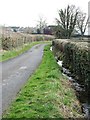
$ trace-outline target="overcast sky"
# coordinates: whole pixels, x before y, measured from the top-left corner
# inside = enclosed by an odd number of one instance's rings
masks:
[[[26,27],[28,26],[32,27],[36,26],[37,22],[39,18],[39,16],[43,16],[43,18],[45,18],[48,24],[55,24],[55,18],[59,17],[58,16],[58,10],[62,8],[65,8],[68,4],[72,5],[72,4],[76,6],[76,7],[80,7],[82,11],[88,13],[88,1],[90,0],[0,0],[0,25],[13,26],[22,26]]]

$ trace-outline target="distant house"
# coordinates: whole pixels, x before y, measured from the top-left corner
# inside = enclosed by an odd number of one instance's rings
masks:
[[[52,35],[56,32],[55,31],[56,26],[54,25],[50,25],[46,27],[47,28],[44,28],[43,32],[45,33],[43,34],[48,34]]]
[[[8,27],[12,30],[10,31],[17,32],[18,32],[20,27],[12,26]]]
[[[37,32],[36,28],[30,27],[20,27],[19,30],[19,32],[30,34],[35,33]]]
[[[35,27],[30,28],[32,29],[32,33],[35,34],[37,33],[37,28]]]

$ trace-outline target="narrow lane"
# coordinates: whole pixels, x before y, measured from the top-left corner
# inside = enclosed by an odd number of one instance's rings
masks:
[[[8,107],[13,99],[15,99],[16,94],[20,91],[21,88],[25,83],[29,77],[36,69],[40,63],[42,59],[43,53],[43,51],[45,44],[39,44],[34,46],[30,49],[30,50],[19,56],[13,59],[3,62],[2,63],[2,111],[5,111]]]

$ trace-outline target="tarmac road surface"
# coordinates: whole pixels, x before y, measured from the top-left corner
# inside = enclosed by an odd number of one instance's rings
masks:
[[[23,54],[17,57],[7,61],[3,62],[2,63],[1,65],[0,63],[0,68],[1,66],[2,65],[2,96],[1,95],[0,97],[2,97],[2,107],[2,111],[5,111],[9,106],[12,101],[13,100],[14,100],[17,94],[28,79],[36,69],[40,63],[42,59],[43,53],[43,51],[45,44],[39,44],[32,47],[32,48]]]

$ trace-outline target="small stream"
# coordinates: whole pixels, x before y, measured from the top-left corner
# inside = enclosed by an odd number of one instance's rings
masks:
[[[72,86],[76,92],[76,95],[79,100],[81,104],[82,112],[86,115],[84,116],[88,119],[86,120],[90,120],[90,110],[89,112],[90,108],[90,104],[89,106],[86,101],[87,99],[86,95],[85,86],[78,83],[77,80],[75,80],[72,76],[71,72],[67,69],[63,67],[63,61],[58,60],[56,56],[55,58],[56,60],[58,65],[62,68],[62,72],[63,76],[64,76],[70,81]],[[50,47],[51,52],[52,51],[52,47]]]
[[[88,120],[90,119],[90,112],[89,114],[90,105],[87,104],[86,99],[86,94],[84,85],[79,84],[77,81],[70,76],[71,74],[71,72],[67,69],[66,69],[63,67],[62,66],[62,61],[57,60],[59,61],[57,62],[59,66],[62,67],[62,71],[63,76],[67,77],[68,79],[71,83],[73,88],[75,89],[76,93],[77,96],[80,102],[82,107],[82,111],[85,115],[86,118],[88,118]]]

